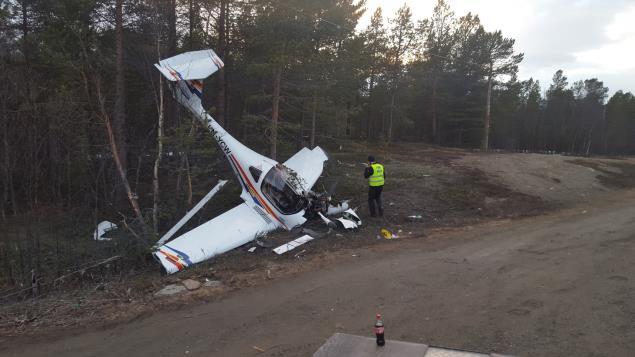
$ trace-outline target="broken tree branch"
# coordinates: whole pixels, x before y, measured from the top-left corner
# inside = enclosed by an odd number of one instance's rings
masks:
[[[105,125],[111,150],[116,166],[129,201],[137,218],[142,226],[144,233],[147,233],[147,226],[139,206],[136,194],[133,193],[129,184],[119,153],[116,142],[110,117],[105,107],[105,101],[101,93],[101,86],[99,78],[95,78],[95,86],[97,98],[99,106],[100,115]]]
[[[84,272],[89,269],[94,268],[101,265],[106,264],[121,258],[120,254],[112,257],[108,258],[107,258],[89,266],[83,267],[82,268],[64,275],[55,279],[52,283],[54,287],[55,286],[57,282],[62,281],[68,277],[73,275],[77,273]]]

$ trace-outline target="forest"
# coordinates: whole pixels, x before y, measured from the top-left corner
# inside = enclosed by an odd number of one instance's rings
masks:
[[[448,0],[438,0],[426,18],[416,19],[406,4],[393,14],[367,8],[364,0],[6,0],[0,3],[0,219],[7,224],[39,222],[49,233],[66,229],[68,237],[88,231],[104,217],[123,222],[138,239],[129,243],[142,252],[207,190],[221,158],[211,137],[174,102],[153,63],[184,51],[212,48],[225,63],[225,68],[205,82],[204,106],[233,136],[274,159],[304,146],[333,146],[350,139],[385,146],[398,142],[417,142],[474,149],[564,153],[572,155],[630,155],[635,153],[635,97],[616,88],[612,97],[599,77],[570,83],[564,68],[554,72],[552,84],[518,78],[518,66],[525,56],[515,48],[515,40],[481,22],[477,13],[455,14]],[[6,229],[0,249],[3,274],[10,286],[26,279],[35,267],[55,259],[60,275],[67,264],[106,255],[107,252],[78,251],[73,239],[53,238],[57,258],[23,253],[40,250],[40,238],[34,232]],[[373,11],[367,26],[358,23],[367,11]]]

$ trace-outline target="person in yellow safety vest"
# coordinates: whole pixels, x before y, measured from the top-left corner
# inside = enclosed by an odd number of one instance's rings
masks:
[[[368,163],[363,176],[368,179],[369,188],[368,193],[368,203],[371,216],[374,217],[378,214],[383,217],[383,208],[381,199],[381,195],[385,181],[385,171],[383,165],[376,162],[374,156],[370,155],[368,158]]]

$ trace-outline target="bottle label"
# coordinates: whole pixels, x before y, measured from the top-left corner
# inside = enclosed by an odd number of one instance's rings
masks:
[[[384,328],[383,326],[381,327],[375,327],[375,334],[378,335],[384,334]]]

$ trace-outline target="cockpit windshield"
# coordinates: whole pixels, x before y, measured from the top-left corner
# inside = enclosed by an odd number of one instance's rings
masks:
[[[304,201],[303,197],[296,193],[289,184],[289,183],[293,178],[287,168],[281,165],[276,165],[267,173],[263,180],[261,187],[261,191],[274,206],[281,212],[288,215],[297,213],[304,208]]]

